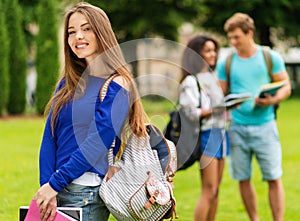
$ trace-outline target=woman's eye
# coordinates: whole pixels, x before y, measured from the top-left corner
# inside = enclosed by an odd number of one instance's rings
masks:
[[[75,31],[70,31],[69,30],[68,35],[71,35],[75,33]]]
[[[86,27],[85,29],[84,27],[84,31],[90,31],[92,29],[90,27]]]

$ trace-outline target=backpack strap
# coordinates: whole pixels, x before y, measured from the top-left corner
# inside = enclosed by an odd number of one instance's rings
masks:
[[[201,99],[201,87],[199,82],[196,76],[191,74],[188,74],[191,76],[195,79],[197,86],[199,94],[199,107],[198,105],[199,109],[201,106],[201,102],[202,104]],[[179,106],[179,99],[177,99],[176,106],[177,107]],[[178,108],[176,108],[176,109],[180,109]]]
[[[270,50],[271,49],[267,46],[262,46],[262,50],[264,57],[267,67],[269,76],[270,78],[271,83],[272,81],[272,72],[273,64],[271,55]]]
[[[230,75],[230,71],[233,55],[233,51],[231,51],[229,55],[227,57],[225,63],[225,71],[227,78],[228,79]]]
[[[230,70],[233,56],[234,52],[232,50],[229,55],[227,57],[225,63],[225,71],[227,78],[227,90],[229,94],[230,92]]]
[[[107,94],[108,88],[110,84],[117,75],[118,77],[118,74],[117,73],[113,73],[106,79],[100,88],[100,94],[99,92],[100,102],[102,102]],[[114,150],[116,140],[114,139],[112,144],[108,152],[108,162],[111,167],[114,163],[113,148]]]
[[[100,101],[101,103],[104,99],[107,93],[109,85],[118,74],[116,73],[111,74],[106,80],[105,80],[100,89]]]
[[[195,75],[191,75],[195,80],[196,82],[199,94],[199,106],[197,107],[201,107],[201,102],[202,104],[201,99],[201,87],[199,82],[196,76]]]

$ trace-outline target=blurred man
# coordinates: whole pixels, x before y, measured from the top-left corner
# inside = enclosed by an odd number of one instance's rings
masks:
[[[282,155],[274,111],[274,105],[289,97],[291,92],[291,88],[288,75],[285,68],[284,62],[280,54],[272,50],[269,50],[272,64],[271,77],[269,75],[265,57],[261,46],[256,44],[254,40],[254,35],[255,27],[253,19],[246,14],[236,13],[226,21],[224,28],[231,44],[236,49],[233,53],[230,68],[230,73],[226,73],[226,59],[218,61],[217,71],[224,94],[230,90],[231,93],[252,93],[254,98],[245,102],[237,108],[231,111],[232,123],[230,126],[229,133],[231,145],[231,173],[234,179],[238,180],[241,196],[249,217],[253,221],[259,221],[257,209],[256,195],[254,187],[251,182],[252,170],[252,157],[255,156],[259,164],[264,180],[268,182],[269,192],[269,201],[274,221],[282,221],[284,216],[284,189],[281,181],[282,171]],[[268,94],[264,94],[263,99],[257,96],[262,85],[272,82],[283,81],[287,83],[273,95]]]

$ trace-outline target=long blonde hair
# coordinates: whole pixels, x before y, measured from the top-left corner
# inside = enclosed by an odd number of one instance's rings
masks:
[[[58,116],[63,106],[72,100],[75,93],[76,87],[78,87],[84,90],[84,84],[81,84],[80,80],[85,70],[88,68],[85,59],[78,58],[71,49],[68,43],[68,25],[71,15],[77,12],[85,16],[89,23],[96,37],[99,50],[99,52],[105,56],[105,62],[108,67],[125,79],[129,86],[131,104],[128,117],[128,128],[138,136],[142,136],[146,135],[145,121],[146,117],[134,80],[126,65],[123,55],[111,26],[110,22],[105,12],[99,8],[87,3],[79,3],[69,10],[66,14],[64,26],[64,45],[65,65],[61,75],[58,80],[57,85],[58,86],[62,79],[65,79],[65,83],[54,95],[47,104],[45,114],[49,114],[51,108],[52,113],[51,118],[51,124],[52,134],[54,134],[54,129],[57,122]]]

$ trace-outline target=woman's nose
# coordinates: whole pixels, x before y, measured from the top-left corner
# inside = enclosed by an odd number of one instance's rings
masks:
[[[79,30],[76,34],[76,38],[79,39],[85,38],[84,37],[84,36],[82,32],[80,31]]]

